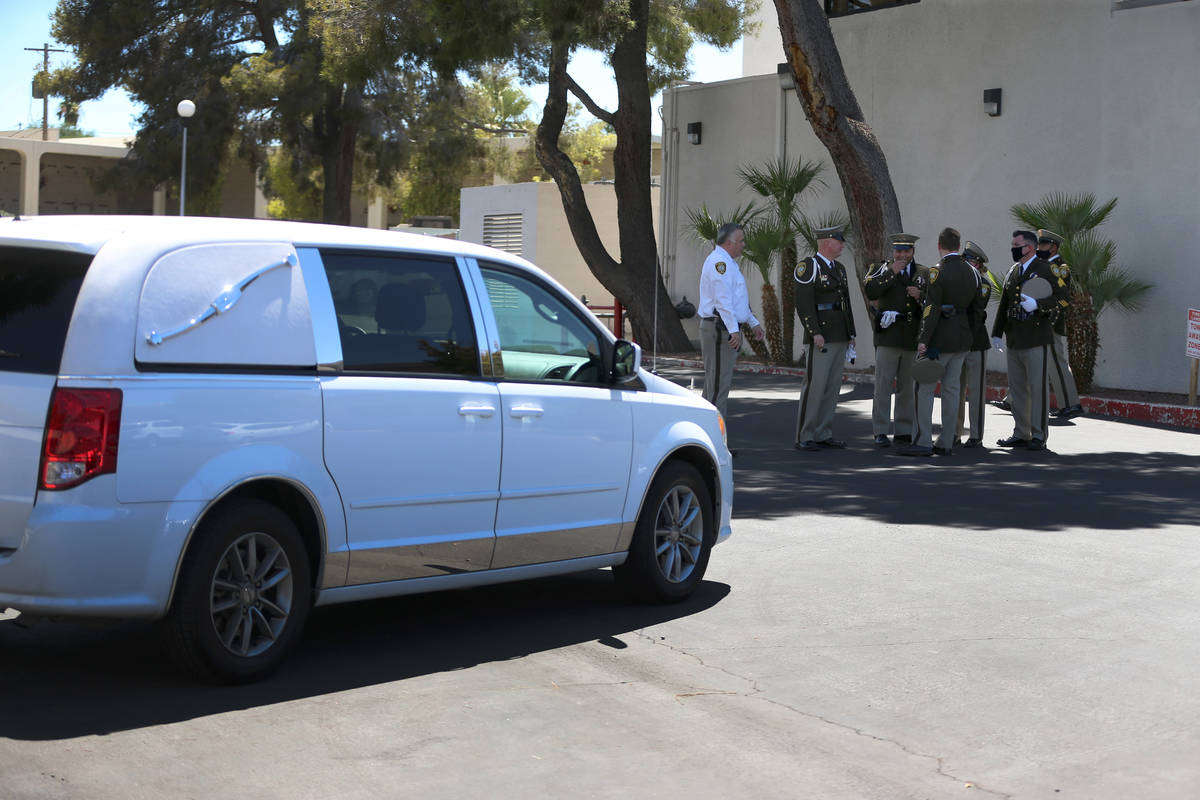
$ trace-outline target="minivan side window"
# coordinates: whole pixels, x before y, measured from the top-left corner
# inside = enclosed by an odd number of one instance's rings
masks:
[[[481,374],[479,353],[473,322],[455,261],[428,256],[402,256],[326,250],[321,251],[337,314],[343,353],[343,369],[347,372],[436,374],[474,377]]]
[[[36,248],[0,246],[0,371],[58,374],[67,332],[84,276],[92,260],[91,255]]]
[[[513,380],[536,380],[599,383],[602,377],[602,355],[611,345],[555,293],[537,282],[521,275],[481,263],[480,267],[498,329],[504,377]]]

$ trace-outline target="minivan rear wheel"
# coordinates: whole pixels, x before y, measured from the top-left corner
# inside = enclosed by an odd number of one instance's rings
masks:
[[[164,623],[167,648],[175,661],[190,675],[213,682],[244,683],[259,680],[274,671],[301,634],[312,601],[311,567],[301,538],[292,520],[275,506],[256,500],[241,500],[215,511],[199,528],[183,565],[173,605]]]
[[[672,461],[664,465],[652,483],[637,521],[626,563],[613,568],[615,578],[622,587],[640,599],[656,602],[675,602],[690,596],[704,577],[715,536],[712,502],[708,487],[695,467],[683,461]]]

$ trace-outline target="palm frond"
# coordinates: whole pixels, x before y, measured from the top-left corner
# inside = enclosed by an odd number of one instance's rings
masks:
[[[761,167],[740,167],[738,173],[744,187],[750,189],[762,197],[771,200],[783,219],[792,219],[799,204],[799,198],[810,189],[828,184],[819,177],[825,168],[820,162],[781,157],[765,162]]]
[[[1047,195],[1035,203],[1019,203],[1009,208],[1013,219],[1031,229],[1046,228],[1067,238],[1096,228],[1105,223],[1117,204],[1117,197],[1099,206],[1094,194],[1089,192],[1073,194],[1057,192]]]
[[[686,229],[698,243],[706,245],[715,245],[719,228],[724,224],[730,222],[746,225],[763,211],[751,202],[736,207],[730,211],[713,213],[708,210],[706,204],[702,204],[698,209],[692,208],[685,209],[685,214],[687,218]]]
[[[1153,288],[1153,284],[1135,277],[1127,271],[1118,267],[1109,268],[1093,274],[1089,282],[1089,291],[1097,319],[1106,307],[1114,305],[1125,311],[1139,311],[1143,300]]]
[[[1116,256],[1115,243],[1094,231],[1072,234],[1064,242],[1061,249],[1062,258],[1071,269],[1073,277],[1084,291],[1090,292],[1089,281],[1091,275],[1103,273],[1114,263]]]
[[[792,232],[787,226],[781,225],[777,219],[752,223],[745,230],[745,246],[744,255],[746,260],[752,263],[758,268],[764,283],[770,283],[770,272],[775,255],[781,252],[792,241]]]

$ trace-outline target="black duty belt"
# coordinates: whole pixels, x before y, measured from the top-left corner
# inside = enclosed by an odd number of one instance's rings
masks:
[[[724,327],[724,323],[722,318],[718,316],[704,317],[703,316],[699,318],[703,321],[711,321],[715,320],[718,326]]]
[[[940,311],[943,318],[951,318],[957,314],[956,307],[952,304],[944,304],[940,306]]]
[[[818,311],[841,310],[842,305],[839,301],[834,303],[820,303],[815,306]]]

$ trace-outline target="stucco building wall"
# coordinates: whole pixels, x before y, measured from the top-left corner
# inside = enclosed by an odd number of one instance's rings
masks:
[[[1114,12],[1112,0],[922,0],[918,3],[830,20],[850,82],[887,158],[906,231],[921,235],[916,257],[924,264],[935,263],[937,230],[951,225],[986,249],[1001,277],[1008,267],[1012,204],[1037,201],[1050,192],[1092,192],[1102,201],[1117,196],[1119,206],[1100,232],[1117,243],[1117,263],[1156,284],[1139,313],[1110,308],[1102,314],[1097,384],[1160,391],[1185,391],[1190,365],[1183,352],[1187,307],[1200,307],[1200,273],[1192,264],[1198,248],[1200,149],[1194,144],[1200,121],[1194,78],[1200,71],[1200,5],[1179,2]],[[804,207],[810,214],[845,205],[827,152],[812,133],[793,91],[784,89],[775,67],[784,59],[773,4],[764,3],[758,39],[744,44],[746,72],[767,73],[727,82],[674,89],[664,99],[664,267],[672,297],[693,296],[704,249],[689,241],[681,223],[685,209],[705,202],[710,210],[727,209],[752,198],[737,186],[736,167],[782,156],[825,162],[829,186]],[[983,90],[1002,88],[1002,115],[984,114]],[[686,143],[686,124],[703,122],[702,144]],[[860,337],[860,364],[871,362],[868,334]],[[856,305],[860,333],[869,331],[860,298]],[[758,303],[756,272],[751,268],[751,296]],[[1003,370],[1004,358],[993,354],[990,366]]]

